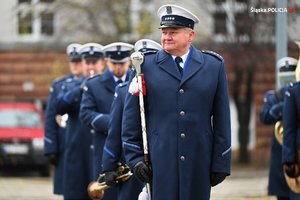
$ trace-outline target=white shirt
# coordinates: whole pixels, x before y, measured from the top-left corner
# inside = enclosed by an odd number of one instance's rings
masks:
[[[188,53],[189,55],[190,49],[187,53],[179,57],[183,58],[182,59],[182,63],[181,61],[180,65],[183,69],[185,63],[187,59]],[[172,57],[175,61],[175,58],[178,56],[173,56],[172,54]]]
[[[121,79],[123,82],[125,82],[126,78],[126,72],[121,78]],[[115,76],[113,76],[113,77],[116,83],[117,81],[118,83],[118,81],[120,78],[119,78]]]

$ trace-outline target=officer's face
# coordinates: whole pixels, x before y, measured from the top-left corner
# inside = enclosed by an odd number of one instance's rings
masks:
[[[99,74],[103,72],[105,68],[106,65],[104,60],[102,59],[87,59],[83,61],[83,72],[85,77],[91,77],[97,74]]]
[[[131,63],[130,61],[125,62],[121,63],[117,63],[113,62],[108,59],[107,64],[107,65],[109,69],[113,74],[114,75],[119,78],[121,78],[127,71]]]
[[[162,31],[161,40],[161,44],[164,50],[171,54],[175,56],[181,56],[185,54],[189,49],[190,45],[194,38],[194,31],[190,29],[186,28],[174,28],[167,27],[169,28],[163,28]]]
[[[83,68],[81,60],[79,61],[73,62],[69,62],[70,70],[72,74],[78,77],[82,75],[83,71]]]

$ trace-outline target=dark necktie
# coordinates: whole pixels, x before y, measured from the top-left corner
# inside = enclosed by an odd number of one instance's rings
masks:
[[[117,84],[123,83],[122,79],[118,79]]]
[[[180,65],[181,62],[183,62],[182,58],[178,56],[178,57],[175,58],[175,61],[179,71],[182,76],[183,73],[183,69]]]

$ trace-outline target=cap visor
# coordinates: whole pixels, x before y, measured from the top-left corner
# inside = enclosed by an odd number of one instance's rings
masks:
[[[177,25],[171,24],[173,25],[169,24],[171,25],[163,25],[159,27],[159,29],[168,28],[186,28],[186,26],[181,25]]]
[[[109,58],[110,61],[114,63],[124,63],[128,61],[129,59],[129,57],[128,57],[121,59],[117,59]]]

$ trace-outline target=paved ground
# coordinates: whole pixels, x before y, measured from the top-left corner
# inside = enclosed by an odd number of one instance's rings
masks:
[[[211,200],[275,200],[275,197],[269,197],[266,195],[267,191],[267,173],[268,173],[266,169],[261,169],[257,170],[253,169],[242,169],[233,169],[233,175],[228,178],[221,184],[213,188]],[[41,178],[34,174],[6,174],[0,173],[0,199],[3,200],[19,199],[22,200],[62,200],[62,197],[54,195],[52,195],[52,178]]]
[[[232,176],[228,177],[224,182],[217,186],[212,189],[211,200],[274,200],[277,198],[273,197],[267,196],[267,181],[268,171],[261,169],[239,169],[237,170],[233,170]]]

